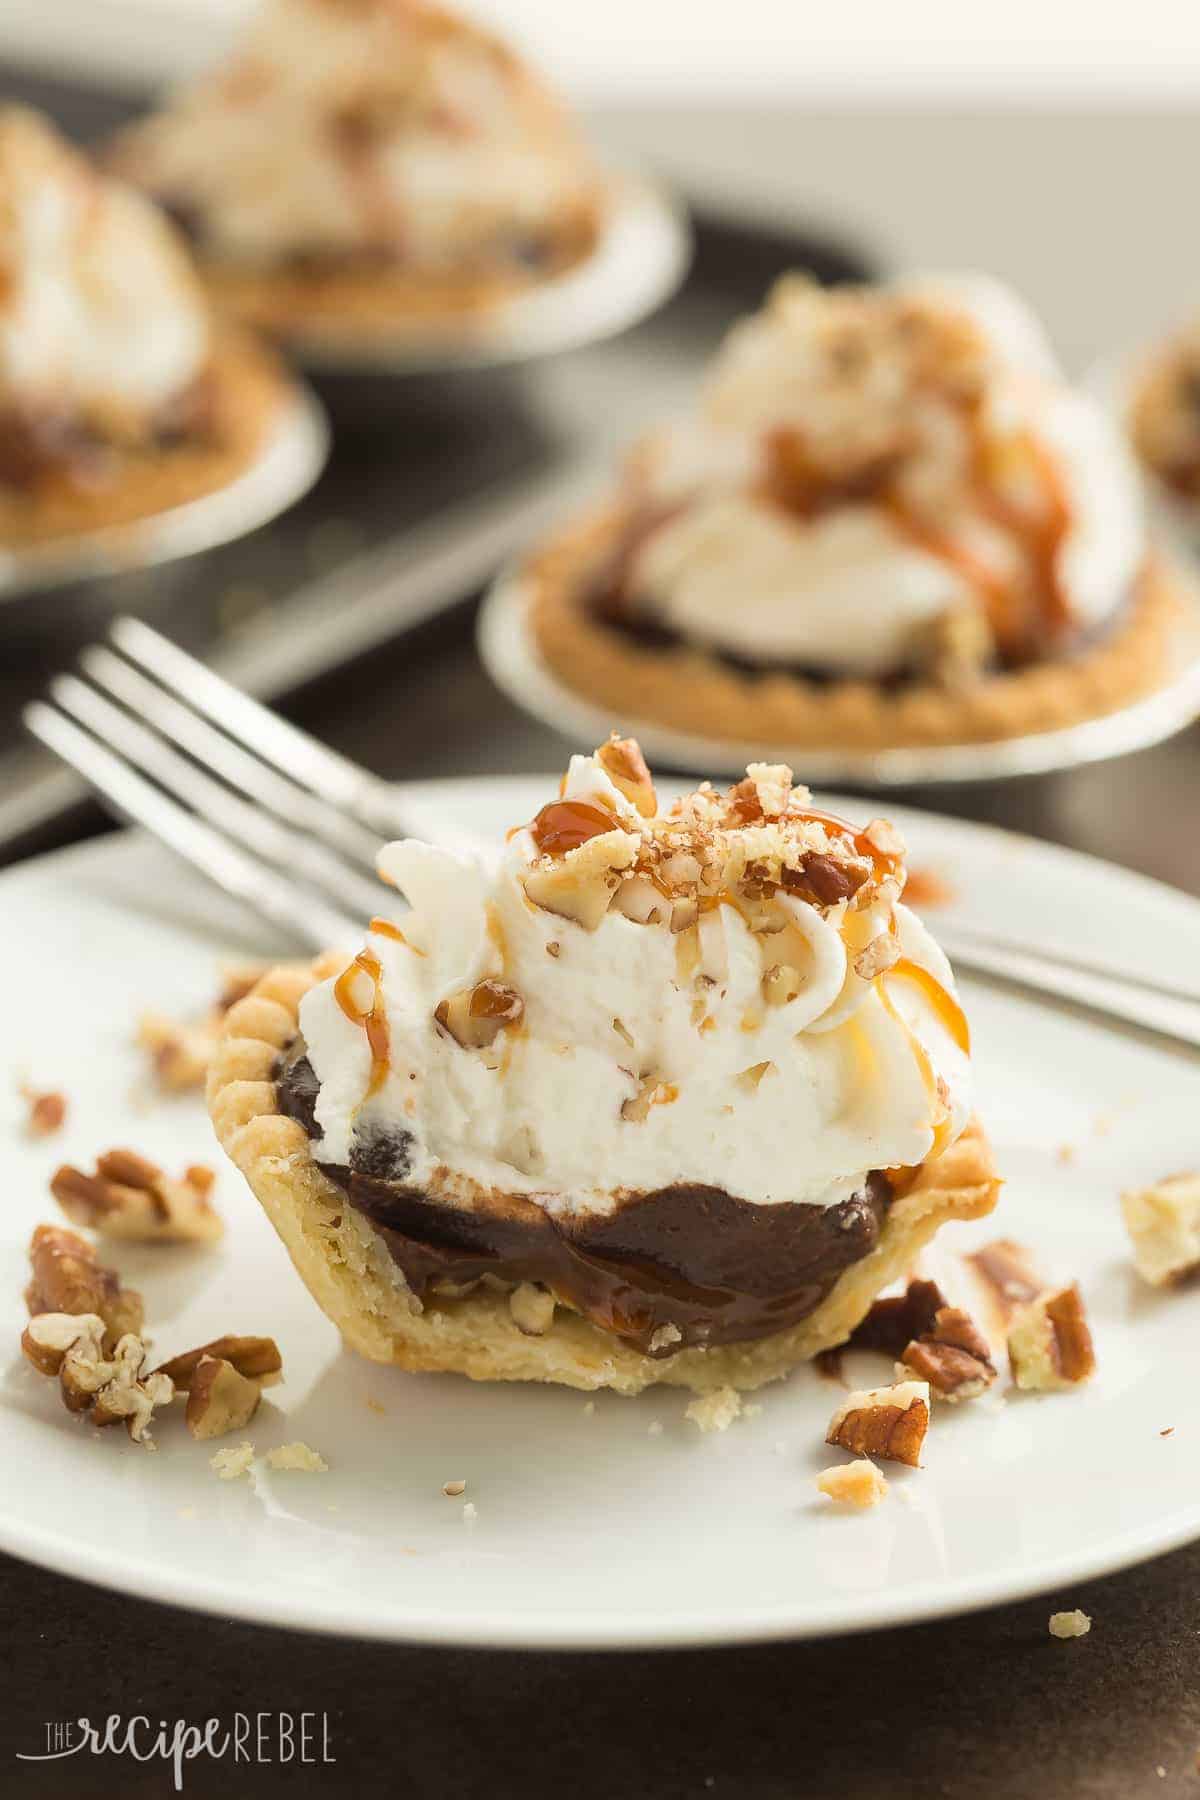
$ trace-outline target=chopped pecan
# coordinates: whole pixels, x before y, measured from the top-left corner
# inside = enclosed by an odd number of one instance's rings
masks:
[[[41,1374],[52,1376],[59,1374],[66,1353],[83,1338],[95,1346],[97,1356],[102,1351],[105,1329],[104,1321],[97,1315],[52,1312],[33,1315],[22,1334],[21,1349],[26,1357]]]
[[[502,1030],[517,1025],[524,1014],[524,1000],[514,988],[489,977],[444,999],[436,1006],[434,1016],[438,1024],[464,1049],[481,1049],[490,1046]]]
[[[643,817],[652,817],[658,812],[657,798],[649,768],[637,740],[630,738],[622,739],[615,732],[608,741],[597,750],[596,758],[615,786]]]
[[[276,1384],[282,1377],[282,1358],[275,1340],[269,1337],[225,1335],[202,1346],[180,1354],[161,1364],[156,1372],[169,1375],[178,1391],[189,1392],[192,1385],[192,1379],[200,1363],[205,1359],[226,1361],[239,1375],[255,1381],[262,1387]]]
[[[117,1343],[111,1363],[90,1366],[80,1363],[80,1373],[86,1373],[93,1382],[104,1369],[108,1377],[95,1391],[90,1416],[95,1424],[103,1426],[124,1420],[131,1438],[137,1442],[149,1442],[148,1428],[155,1408],[170,1402],[174,1392],[170,1378],[160,1374],[144,1374],[145,1348],[139,1337],[129,1333]],[[79,1352],[77,1347],[65,1359],[60,1379],[66,1394],[68,1369]]]
[[[27,1135],[34,1138],[48,1137],[59,1131],[65,1122],[67,1111],[67,1101],[65,1095],[58,1091],[39,1091],[23,1083],[19,1090],[28,1107],[26,1126]]]
[[[852,1347],[877,1350],[896,1359],[902,1354],[908,1343],[929,1331],[939,1310],[947,1304],[944,1294],[936,1282],[925,1279],[911,1279],[902,1295],[889,1295],[877,1299],[852,1333],[849,1342]]]
[[[270,966],[262,962],[229,966],[221,972],[221,984],[214,1003],[203,1016],[195,1020],[181,1020],[153,1011],[145,1012],[138,1021],[137,1042],[149,1055],[157,1082],[168,1092],[182,1092],[203,1086],[224,1016],[233,1005],[249,993]]]
[[[898,939],[891,933],[885,930],[876,934],[862,951],[855,957],[853,965],[855,973],[863,980],[870,981],[893,966],[899,960],[901,953]]]
[[[1089,1379],[1096,1367],[1094,1348],[1078,1284],[1044,1292],[1018,1312],[1009,1331],[1008,1346],[1014,1380],[1020,1389],[1052,1391],[1072,1388]]]
[[[198,1440],[212,1439],[244,1427],[257,1410],[261,1397],[261,1384],[241,1373],[230,1360],[204,1355],[190,1373],[185,1417],[188,1430]]]
[[[211,1170],[201,1165],[191,1165],[180,1182],[168,1179],[160,1168],[129,1149],[114,1149],[99,1156],[94,1176],[69,1165],[62,1165],[51,1180],[51,1191],[72,1222],[93,1229],[108,1237],[137,1241],[212,1241],[223,1233],[224,1225],[208,1198],[214,1178]]]
[[[866,870],[837,860],[830,855],[814,851],[804,855],[801,872],[802,878],[822,905],[834,905],[854,894],[866,878]],[[790,870],[785,872],[785,885],[790,885],[786,880]]]
[[[148,1428],[154,1409],[171,1401],[175,1389],[166,1374],[144,1374],[145,1346],[137,1333],[124,1333],[110,1353],[105,1350],[105,1321],[98,1315],[57,1314],[36,1314],[27,1327],[21,1342],[27,1356],[45,1375],[58,1375],[62,1398],[69,1411],[88,1413],[93,1423],[103,1426],[124,1420],[134,1441],[149,1443]]]
[[[997,1375],[987,1340],[964,1310],[951,1307],[940,1307],[936,1313],[928,1330],[908,1343],[901,1355],[897,1372],[905,1377],[913,1377],[927,1382],[933,1395],[947,1401],[956,1402],[976,1397],[993,1384]]]
[[[850,1451],[854,1455],[897,1461],[912,1467],[920,1466],[920,1454],[929,1423],[929,1389],[925,1381],[904,1381],[890,1387],[852,1392],[833,1415],[827,1433],[826,1442]]]
[[[25,1291],[26,1304],[31,1315],[48,1313],[97,1314],[105,1323],[105,1349],[109,1351],[123,1334],[141,1332],[144,1315],[142,1299],[137,1291],[123,1289],[116,1272],[98,1262],[94,1248],[75,1233],[61,1227],[45,1225],[35,1228],[30,1245],[31,1280]]]
[[[532,869],[524,879],[525,892],[531,903],[551,913],[576,922],[589,932],[596,930],[608,910],[620,882],[620,872],[632,867],[637,858],[639,838],[619,829],[592,837],[550,864]]]
[[[1152,1286],[1163,1286],[1179,1280],[1200,1267],[1200,1173],[1174,1174],[1144,1189],[1127,1191],[1120,1197],[1124,1222],[1132,1243],[1134,1263],[1140,1275]]]

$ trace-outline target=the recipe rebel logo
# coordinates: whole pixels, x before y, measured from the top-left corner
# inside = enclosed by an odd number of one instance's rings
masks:
[[[160,1762],[170,1767],[175,1792],[183,1792],[187,1765],[200,1759],[249,1765],[335,1764],[328,1714],[313,1712],[236,1713],[229,1722],[211,1717],[198,1725],[185,1720],[152,1719],[145,1715],[113,1716],[94,1722],[85,1717],[46,1722],[43,1749],[17,1753],[17,1760],[28,1762],[56,1761],[84,1754],[127,1758],[138,1763]]]

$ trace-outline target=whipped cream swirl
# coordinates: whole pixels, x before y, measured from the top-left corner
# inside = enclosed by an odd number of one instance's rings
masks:
[[[614,740],[591,757],[573,757],[560,797],[510,837],[496,866],[413,840],[387,846],[379,867],[412,904],[398,924],[375,920],[365,948],[342,976],[311,989],[301,1005],[301,1032],[318,1081],[316,1156],[346,1165],[381,1135],[404,1146],[402,1180],[447,1203],[466,1207],[495,1192],[522,1194],[549,1211],[611,1212],[627,1198],[683,1182],[715,1186],[747,1202],[834,1205],[861,1190],[869,1172],[916,1166],[962,1131],[972,1107],[968,1043],[948,962],[917,918],[897,900],[904,879],[903,844],[882,821],[860,832],[813,809],[786,769],[755,766],[727,798],[706,788],[660,813],[636,745]]]
[[[154,434],[165,412],[201,373],[210,355],[210,322],[203,296],[171,228],[144,197],[97,173],[35,114],[12,107],[0,113],[0,402],[10,416],[80,425],[101,438],[134,442]]]
[[[173,99],[162,113],[127,132],[116,149],[120,166],[181,212],[211,255],[233,262],[268,265],[296,256],[331,259],[371,255],[434,271],[519,259],[552,230],[591,187],[591,171],[581,144],[558,105],[512,52],[490,34],[433,6],[389,0],[268,0],[225,65]]]
[[[783,281],[763,312],[734,327],[712,371],[697,414],[660,438],[635,462],[631,502],[665,520],[639,542],[624,582],[635,611],[691,640],[763,665],[791,664],[871,678],[906,669],[938,673],[948,648],[970,643],[975,664],[1043,654],[1072,631],[1098,626],[1127,598],[1146,552],[1138,478],[1118,430],[1099,405],[1067,387],[1038,322],[1008,290],[979,277],[929,276],[875,289],[821,290],[804,281]],[[945,622],[954,619],[978,626],[946,638]]]

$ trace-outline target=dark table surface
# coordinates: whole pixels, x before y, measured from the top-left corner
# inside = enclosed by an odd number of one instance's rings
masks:
[[[82,1753],[51,1761],[16,1761],[46,1749],[46,1726],[79,1716],[229,1721],[235,1712],[325,1715],[332,1763],[240,1766],[200,1758],[185,1769],[187,1794],[404,1794],[636,1800],[688,1796],[984,1797],[1182,1795],[1199,1793],[1200,1545],[1106,1580],[967,1618],[848,1639],[762,1648],[595,1656],[418,1650],[299,1636],[134,1601],[1,1558],[6,1677],[0,1685],[0,1792],[34,1796],[163,1796],[173,1790],[168,1766]],[[395,644],[290,696],[282,710],[354,757],[394,777],[556,768],[567,744],[525,718],[493,690],[473,652],[471,601],[461,606]],[[902,797],[1093,851],[1200,893],[1200,844],[1194,802],[1200,735],[1194,732],[1140,756],[1036,781]],[[1046,1634],[1049,1611],[1078,1604],[1094,1617],[1089,1637],[1061,1644]],[[70,834],[100,828],[92,814],[70,822]]]

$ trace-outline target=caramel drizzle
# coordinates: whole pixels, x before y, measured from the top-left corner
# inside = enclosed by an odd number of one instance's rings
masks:
[[[390,1065],[390,1038],[382,987],[382,969],[378,956],[370,949],[359,952],[334,983],[334,997],[340,1009],[352,1024],[364,1027],[372,1059],[369,1082],[364,1099],[370,1099],[386,1080]],[[355,993],[359,974],[365,974],[371,982],[371,1001],[366,1009],[359,1006]]]
[[[595,837],[613,831],[615,822],[612,814],[597,804],[576,800],[559,799],[544,806],[528,827],[539,854],[554,856],[565,855]]]
[[[370,920],[368,928],[370,933],[382,936],[402,944],[417,956],[424,957],[427,953],[409,942],[399,927],[393,922],[377,915]]]
[[[933,1140],[929,1153],[930,1158],[939,1156],[948,1144],[952,1120],[951,1110],[944,1097],[944,1088],[937,1075],[928,1051],[894,1004],[886,989],[887,979],[896,976],[910,980],[922,990],[937,1015],[964,1054],[970,1054],[969,1028],[962,1010],[954,999],[928,971],[908,958],[902,958],[889,970],[875,978],[874,986],[884,1008],[907,1035],[934,1113]]]
[[[936,1015],[963,1054],[969,1056],[971,1051],[970,1029],[964,1013],[958,1002],[926,968],[907,957],[901,957],[885,973],[885,978],[907,979],[921,989]]]

